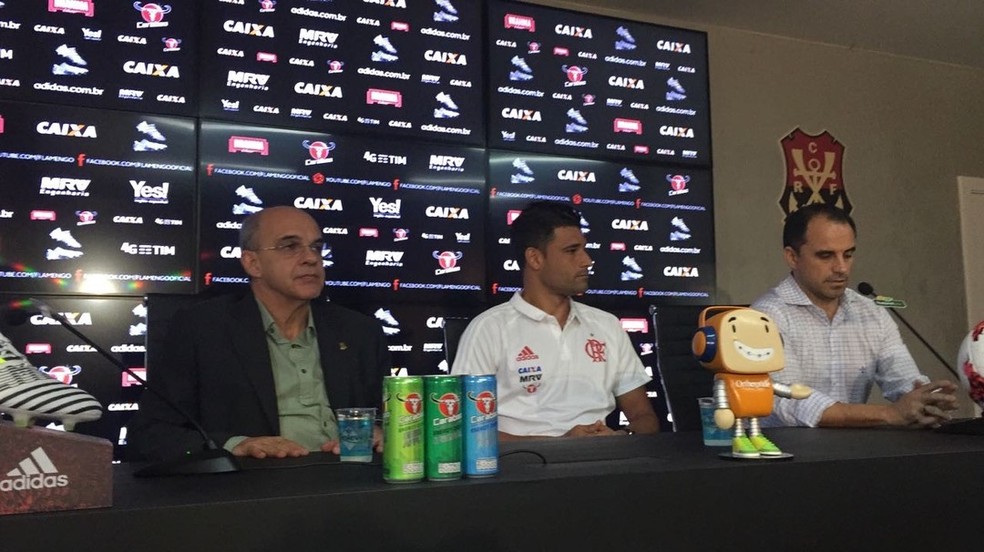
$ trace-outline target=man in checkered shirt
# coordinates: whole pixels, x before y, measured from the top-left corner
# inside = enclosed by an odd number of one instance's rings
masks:
[[[804,401],[776,398],[772,415],[762,424],[818,427],[871,427],[876,426],[933,427],[950,418],[950,412],[957,409],[956,386],[947,380],[931,381],[920,373],[889,314],[870,299],[847,287],[855,251],[856,225],[847,213],[832,205],[814,204],[799,209],[788,216],[783,231],[784,258],[791,270],[791,274],[750,306],[773,317],[782,334],[786,364],[783,370],[773,375],[775,381],[788,384],[803,383],[816,391]],[[865,404],[874,383],[878,384],[889,404]]]

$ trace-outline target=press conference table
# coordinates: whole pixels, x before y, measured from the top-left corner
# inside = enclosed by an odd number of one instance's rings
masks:
[[[396,485],[383,483],[381,465],[340,464],[320,454],[301,460],[254,461],[238,474],[141,479],[131,476],[138,465],[118,465],[114,474],[114,506],[108,509],[0,516],[0,551],[164,550],[438,550],[442,551],[513,550],[884,550],[979,550],[984,537],[984,437],[901,430],[828,430],[787,428],[766,433],[795,458],[779,461],[723,459],[700,443],[700,433],[533,441],[504,446],[501,473],[496,478]]]

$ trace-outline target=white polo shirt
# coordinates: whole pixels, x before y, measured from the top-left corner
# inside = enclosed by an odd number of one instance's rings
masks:
[[[452,369],[452,374],[493,374],[497,376],[499,430],[516,435],[561,436],[574,426],[602,420],[616,407],[615,398],[649,382],[643,366],[618,318],[602,310],[572,301],[570,314],[563,330],[554,317],[528,303],[517,292],[508,302],[483,312],[468,325],[460,341]]]

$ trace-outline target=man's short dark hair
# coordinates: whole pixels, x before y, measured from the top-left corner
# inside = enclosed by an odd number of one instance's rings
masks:
[[[567,203],[548,201],[537,201],[526,206],[521,213],[513,222],[510,228],[511,242],[521,266],[525,264],[525,252],[527,248],[533,247],[543,251],[553,237],[554,229],[560,227],[576,227],[580,229],[581,214]]]
[[[809,222],[820,215],[833,223],[849,224],[856,237],[857,233],[856,224],[847,212],[836,206],[824,203],[815,203],[800,208],[788,215],[785,221],[783,232],[783,247],[791,247],[798,253],[806,240],[805,236]]]

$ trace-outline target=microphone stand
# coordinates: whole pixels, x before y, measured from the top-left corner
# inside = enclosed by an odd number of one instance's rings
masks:
[[[959,381],[960,377],[953,367],[952,368],[949,364],[921,335],[894,307],[888,307],[888,310],[894,314],[898,320],[902,322],[922,343],[948,370]]]
[[[90,346],[117,368],[137,380],[144,388],[145,392],[151,392],[174,410],[193,426],[203,439],[204,448],[201,452],[193,453],[171,460],[150,465],[134,472],[136,477],[195,474],[228,473],[237,472],[241,469],[235,457],[223,448],[217,446],[197,421],[172,400],[149,385],[144,379],[134,372],[121,361],[74,327],[60,314],[52,310],[47,304],[32,298],[31,301],[43,315],[55,320],[64,328]]]

